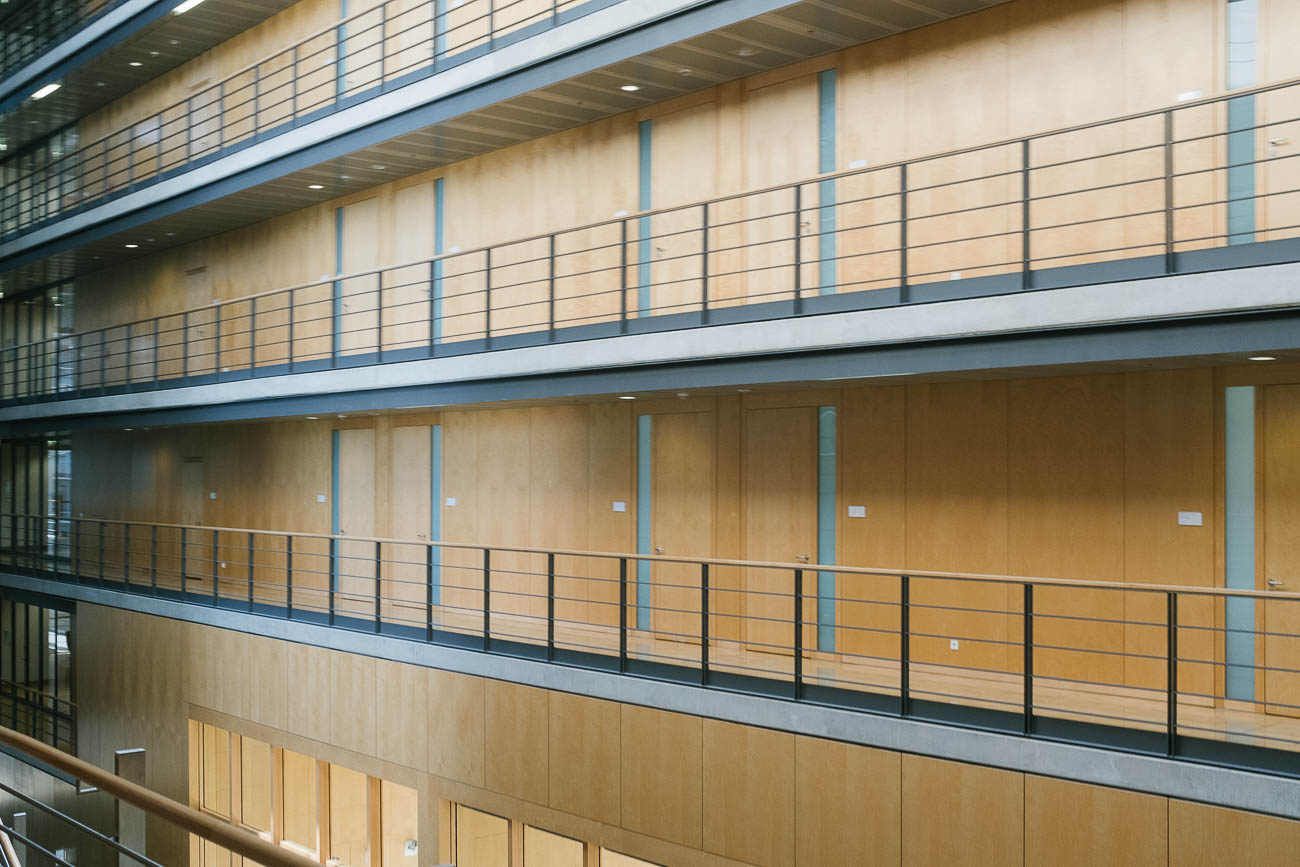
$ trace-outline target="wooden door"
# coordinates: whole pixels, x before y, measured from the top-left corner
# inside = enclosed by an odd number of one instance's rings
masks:
[[[377,351],[380,303],[378,274],[367,274],[339,281],[339,314],[336,321],[338,346],[343,356]],[[378,198],[373,198],[341,208],[341,239],[340,274],[351,274],[376,268],[378,263]]]
[[[370,429],[338,430],[338,534],[347,537],[372,537],[374,533],[374,431]],[[336,574],[336,607],[340,613],[374,617],[375,546],[372,542],[345,540],[337,541]]]
[[[434,248],[435,199],[433,181],[399,190],[395,198],[397,229],[394,238],[394,256],[397,263],[419,263],[403,267],[387,269],[383,275],[384,295],[383,347],[385,351],[419,349],[428,345],[430,334],[430,300],[432,296],[431,265],[426,260],[432,257]]]
[[[1256,573],[1259,588],[1295,592],[1300,589],[1300,384],[1261,387],[1261,480],[1257,493],[1260,514],[1257,519],[1262,535],[1262,558]],[[1266,633],[1263,638],[1264,691],[1268,712],[1300,717],[1300,665],[1295,664],[1300,655],[1300,624],[1300,603],[1289,601],[1271,601],[1263,604],[1263,623],[1255,626]]]
[[[717,107],[712,102],[657,118],[653,122],[652,202],[655,208],[678,207],[715,196]],[[648,251],[651,257],[650,287],[640,290],[648,293],[647,305],[651,316],[697,311],[702,307],[703,293],[704,209],[693,206],[667,211],[637,224],[649,223],[651,238]],[[711,210],[708,221],[717,223]]]
[[[744,417],[744,497],[745,559],[787,563],[813,560],[816,549],[817,519],[817,419],[815,406],[749,410]],[[748,567],[745,576],[745,639],[753,650],[788,652],[793,646],[794,570]],[[804,572],[805,597],[803,623],[815,623],[815,607],[807,593],[815,591],[816,572]],[[816,632],[806,625],[804,631],[806,647]]]
[[[651,430],[651,529],[652,551],[668,556],[707,557],[713,554],[714,422],[712,412],[688,412],[653,415]],[[657,638],[673,640],[698,640],[701,628],[700,567],[692,564],[654,563],[651,570],[652,629]]]
[[[391,463],[391,536],[395,539],[428,541],[431,527],[430,513],[432,492],[431,429],[428,425],[394,427],[392,431]],[[428,577],[426,566],[427,546],[420,544],[391,544],[385,546],[384,619],[407,626],[422,626],[425,622]]]

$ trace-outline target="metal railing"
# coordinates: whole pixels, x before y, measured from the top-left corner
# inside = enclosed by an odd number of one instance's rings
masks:
[[[40,0],[19,7],[0,20],[0,78],[39,55],[122,0]]]
[[[46,220],[135,189],[185,167],[279,133],[385,91],[461,63],[579,16],[591,0],[470,0],[455,5],[439,0],[388,0],[325,29],[238,72],[184,100],[67,153],[7,183],[0,197],[0,234],[6,238]]]
[[[0,349],[0,400],[11,402],[67,398],[438,356],[621,333],[990,294],[1300,259],[1300,143],[1300,87],[1292,81],[1229,96],[935,156],[826,175],[795,183],[688,204],[252,295],[181,312]],[[1256,122],[1242,127],[1228,107],[1251,99]],[[1268,148],[1242,156],[1242,136]]]
[[[331,627],[742,692],[1300,776],[1300,633],[1285,628],[1300,612],[1300,594],[1202,587],[884,569],[818,564],[673,557],[84,519],[64,522],[72,556],[66,560],[0,551],[0,566],[10,573]],[[1227,704],[1226,681],[1244,674],[1265,694],[1253,704]],[[1240,604],[1261,609],[1271,627],[1228,626],[1224,611]],[[1226,639],[1246,632],[1266,659],[1225,659]],[[0,515],[0,526],[13,527],[38,518]]]
[[[54,747],[75,755],[77,742],[77,723],[75,703],[65,698],[22,684],[0,678],[0,723]]]
[[[18,822],[0,820],[0,832],[11,837],[13,849],[22,849],[21,853],[0,854],[8,865],[73,867],[72,863],[161,867],[159,862],[123,844],[114,818],[123,804],[137,809],[169,829],[198,836],[216,859],[207,863],[231,863],[232,855],[245,857],[249,863],[277,867],[305,867],[320,863],[267,840],[257,834],[201,812],[10,729],[0,727],[0,744],[17,754],[91,788],[86,792],[97,804],[76,803],[77,810],[62,810],[15,786],[0,780],[0,800],[8,807],[21,807],[28,816],[24,830],[17,829]],[[25,781],[47,798],[54,787],[36,771]]]

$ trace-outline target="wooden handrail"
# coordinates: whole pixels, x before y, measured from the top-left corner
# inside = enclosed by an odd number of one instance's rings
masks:
[[[0,851],[2,851],[6,862],[12,867],[21,867],[21,863],[18,858],[9,835],[2,829],[0,829]]]
[[[8,728],[0,727],[0,742],[84,782],[93,785],[115,797],[179,827],[266,867],[319,867],[319,863],[263,839],[255,834],[200,812]]]
[[[491,549],[498,552],[654,562],[748,568],[798,570],[808,573],[821,571],[870,577],[899,577],[939,579],[1004,584],[1028,584],[1069,588],[1131,591],[1217,597],[1238,597],[1265,600],[1300,600],[1300,592],[1239,589],[1235,588],[1080,579],[1070,579],[1002,574],[952,572],[797,562],[760,561],[704,557],[679,557],[666,555],[551,548],[541,548],[483,543],[453,542],[377,537],[347,536],[332,534],[158,523],[92,518],[66,518],[57,520],[73,523],[113,525],[288,538],[314,539],[413,546],[442,549],[475,550]],[[41,516],[14,516],[42,520],[50,520]],[[10,515],[0,514],[0,520]]]

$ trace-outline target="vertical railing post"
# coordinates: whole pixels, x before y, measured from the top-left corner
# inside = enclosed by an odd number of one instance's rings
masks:
[[[908,190],[907,163],[899,165],[899,246],[900,268],[899,280],[900,292],[900,303],[908,303],[910,299],[910,294],[908,282],[908,236],[907,227],[908,215],[907,200]]]
[[[292,49],[291,72],[291,114],[290,123],[295,125],[298,114],[298,83],[299,45],[295,44]]]
[[[252,108],[252,137],[255,141],[260,131],[260,63],[253,68],[254,74]]]
[[[247,576],[247,601],[248,611],[251,613],[254,609],[255,590],[254,589],[254,534],[250,531],[247,535],[246,546]]]
[[[376,541],[374,545],[374,633],[379,634],[382,630],[382,542]]]
[[[291,287],[288,293],[287,308],[287,344],[288,348],[287,357],[288,372],[292,373],[295,357],[295,303],[296,289]]]
[[[216,148],[219,152],[224,146],[224,101],[225,79],[218,83],[216,119],[217,133],[217,144]]]
[[[554,342],[556,329],[556,318],[555,314],[556,296],[555,290],[556,268],[555,255],[556,249],[555,236],[553,232],[549,237],[548,260],[548,339]]]
[[[794,590],[792,623],[794,628],[793,641],[793,696],[797,701],[802,697],[803,663],[803,569],[794,569]]]
[[[1177,737],[1178,717],[1177,708],[1178,686],[1178,610],[1177,593],[1169,590],[1166,594],[1167,606],[1167,688],[1166,692],[1167,710],[1167,754],[1172,757],[1177,754]]]
[[[793,210],[793,265],[794,313],[798,316],[802,311],[802,227],[801,223],[802,209],[802,188],[801,184],[795,184],[793,188],[794,201]]]
[[[81,520],[72,518],[71,526],[70,566],[74,580],[78,583],[82,583],[81,562]]]
[[[628,220],[619,223],[619,334],[627,334],[628,326]]]
[[[257,367],[256,350],[257,336],[256,331],[257,325],[256,321],[257,311],[257,297],[255,296],[250,299],[248,336],[250,359],[249,364],[250,376],[255,377],[257,374]]]
[[[701,622],[701,685],[707,685],[709,681],[709,667],[710,663],[709,652],[710,643],[709,570],[709,563],[701,563],[701,596],[700,600]]]
[[[1021,255],[1022,259],[1021,290],[1027,290],[1032,287],[1031,271],[1032,267],[1031,238],[1030,139],[1022,139],[1021,144],[1021,152],[1022,206],[1021,210],[1022,224],[1022,248]]]
[[[619,653],[618,670],[621,674],[627,670],[627,585],[628,567],[627,558],[619,558]]]
[[[910,711],[910,595],[909,576],[900,574],[900,616],[899,639],[900,672],[899,711],[900,716],[907,716]]]
[[[285,568],[286,580],[286,619],[292,619],[293,601],[293,536],[286,536],[286,564]]]
[[[328,624],[333,627],[336,621],[336,595],[339,582],[338,559],[338,538],[331,535],[329,542],[329,578],[328,603]]]
[[[123,524],[123,530],[122,547],[123,551],[122,570],[122,577],[124,585],[129,589],[130,583],[129,573],[130,561],[130,524]]]
[[[1165,245],[1165,274],[1174,273],[1174,189],[1173,116],[1172,110],[1165,110],[1163,118],[1164,149],[1164,223]]]
[[[159,318],[153,318],[153,325],[152,380],[156,388],[159,381],[161,347],[160,346],[160,334],[159,330],[160,322]]]
[[[98,579],[101,589],[105,584],[105,571],[104,567],[105,555],[104,541],[105,529],[105,525],[103,521],[99,521],[98,546]]]
[[[214,379],[220,380],[221,366],[221,354],[222,350],[221,341],[222,306],[218,304],[212,306],[215,323],[214,332]]]
[[[158,589],[157,556],[157,525],[151,525],[150,542],[150,574],[151,592],[156,597]]]
[[[483,588],[482,595],[482,618],[483,650],[488,650],[490,646],[490,627],[491,599],[490,578],[491,574],[490,565],[490,549],[484,547],[482,562],[482,584]]]
[[[182,348],[181,352],[182,360],[182,379],[188,378],[189,372],[189,343],[188,339],[189,321],[189,311],[182,312],[182,339],[181,344]]]
[[[701,318],[702,324],[707,324],[710,310],[709,281],[709,204],[706,202],[701,205],[702,214],[701,243]]]
[[[438,275],[440,259],[434,259],[429,262],[428,282],[429,286],[428,295],[429,299],[428,310],[428,354],[431,358],[436,355],[436,350],[438,330],[437,304],[438,282]]]
[[[554,660],[555,650],[555,554],[548,551],[547,555],[547,660]]]
[[[426,545],[425,577],[426,593],[426,641],[433,642],[433,619],[434,597],[433,583],[434,577],[434,547],[431,543]]]
[[[1025,583],[1023,587],[1023,733],[1028,736],[1033,730],[1033,714],[1034,700],[1033,689],[1034,649],[1033,626],[1033,584]]]
[[[491,247],[487,247],[485,251],[484,294],[484,311],[485,315],[484,338],[484,349],[490,348],[491,332],[492,282]]]

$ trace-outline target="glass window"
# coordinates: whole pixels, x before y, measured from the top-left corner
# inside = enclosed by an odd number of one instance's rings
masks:
[[[367,775],[333,764],[329,765],[329,829],[330,857],[341,867],[363,867],[368,863],[369,785]]]
[[[202,773],[201,806],[207,810],[225,818],[230,818],[231,790],[230,736],[228,732],[207,724],[202,725]]]
[[[317,761],[285,748],[282,752],[283,758],[283,808],[284,826],[283,839],[308,852],[315,853],[317,849]]]
[[[509,824],[506,819],[456,804],[455,832],[455,862],[458,867],[509,867]]]
[[[272,822],[272,752],[269,744],[247,737],[241,737],[241,783],[242,823],[258,831],[270,832]]]
[[[580,841],[526,825],[524,829],[524,867],[584,867],[584,844]]]
[[[383,867],[414,867],[418,862],[416,850],[419,816],[417,790],[386,781],[381,782],[382,860]]]

